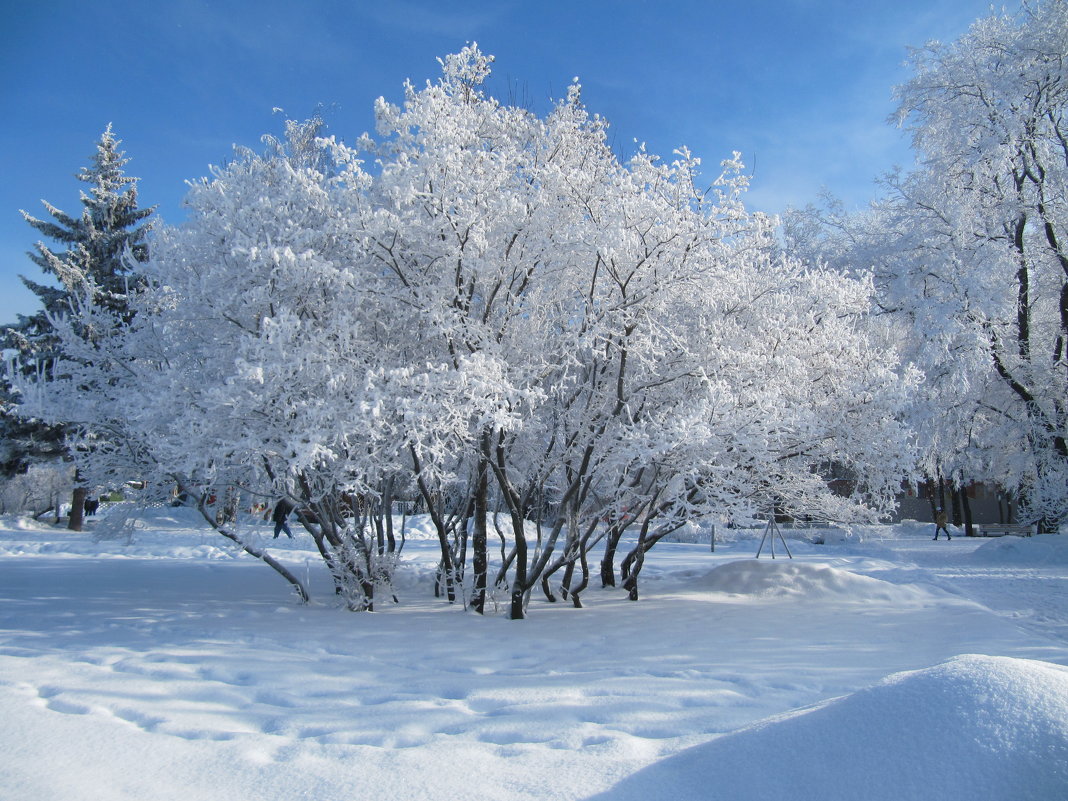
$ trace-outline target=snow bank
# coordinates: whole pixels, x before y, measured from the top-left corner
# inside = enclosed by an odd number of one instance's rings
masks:
[[[640,771],[596,799],[603,801],[647,801],[651,798],[698,799],[705,801],[842,800],[898,801],[938,799],[942,801],[1047,801],[1068,796],[1068,668],[1042,662],[1001,657],[971,655],[958,657],[936,667],[893,675],[872,687],[799,713],[777,717],[690,749]]]
[[[1047,566],[1068,566],[1068,537],[1054,534],[1029,537],[1006,536],[994,539],[980,546],[970,557],[971,561],[983,564],[1001,565],[1006,564],[1025,565],[1038,567]]]
[[[811,563],[788,559],[751,559],[726,563],[715,568],[690,583],[691,588],[753,598],[776,599],[827,599],[834,598],[855,601],[910,602],[930,600],[931,591],[912,585],[900,585],[819,563]]]

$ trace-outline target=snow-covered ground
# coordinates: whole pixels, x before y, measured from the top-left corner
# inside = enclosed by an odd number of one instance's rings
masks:
[[[314,603],[300,607],[277,575],[194,523],[185,510],[155,510],[127,544],[7,517],[0,523],[0,797],[6,801],[154,800],[435,799],[640,799],[644,801],[810,799],[1055,800],[1068,796],[1068,536],[931,542],[931,527],[915,524],[861,529],[814,545],[812,532],[785,532],[794,558],[754,559],[761,532],[734,532],[711,553],[708,544],[662,543],[649,555],[637,604],[618,590],[589,590],[583,610],[533,597],[528,621],[508,621],[500,612],[480,617],[431,596],[436,543],[417,529],[407,543],[397,587],[400,603],[358,615],[335,607],[310,537],[268,543],[273,552],[310,581]]]

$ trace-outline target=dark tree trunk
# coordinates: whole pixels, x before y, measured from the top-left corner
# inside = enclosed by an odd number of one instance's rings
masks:
[[[950,493],[952,513],[952,522],[955,527],[962,527],[964,523],[962,508],[962,497],[963,493],[958,484],[954,483],[951,487]]]
[[[528,545],[524,529],[524,523],[522,517],[513,512],[512,519],[513,533],[515,540],[515,573],[511,593],[510,616],[511,620],[520,620],[525,618],[524,602],[526,590],[528,562]]]
[[[68,522],[68,529],[74,531],[81,531],[83,527],[84,517],[84,506],[88,490],[84,487],[76,487],[73,491],[72,496],[71,509]]]
[[[488,510],[488,467],[484,458],[480,458],[474,498],[474,518],[472,536],[474,584],[472,600],[472,607],[480,614],[484,613],[487,586],[488,558],[487,552],[488,542],[487,522]]]
[[[967,488],[962,488],[960,492],[960,498],[963,514],[963,518],[965,530],[965,536],[971,537],[974,536],[974,531],[973,520]]]
[[[644,543],[640,541],[638,545],[628,555],[624,560],[622,565],[623,583],[623,588],[628,591],[628,599],[632,601],[639,601],[638,582],[638,577],[644,562],[645,551]]]
[[[584,547],[580,547],[579,555],[581,572],[581,578],[578,585],[570,588],[570,597],[575,608],[582,608],[582,604],[580,599],[581,593],[585,590],[589,583],[589,566],[586,551]]]
[[[622,527],[613,529],[607,534],[605,547],[600,566],[600,571],[602,586],[603,588],[616,586],[614,567],[615,556],[619,541],[622,535]]]

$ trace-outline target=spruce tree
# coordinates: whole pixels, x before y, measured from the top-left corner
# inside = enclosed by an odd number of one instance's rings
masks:
[[[117,314],[120,319],[125,315],[127,295],[141,283],[135,265],[148,259],[147,234],[153,223],[146,221],[155,208],[138,208],[136,178],[124,175],[123,168],[127,162],[109,123],[98,142],[89,166],[79,170],[75,177],[89,186],[81,193],[82,213],[78,216],[68,215],[46,201],[41,201],[53,220],[43,220],[21,211],[28,224],[59,245],[55,249],[39,241],[29,257],[51,281],[43,284],[22,276],[23,283],[40,298],[41,308],[31,315],[18,315],[18,322],[5,330],[3,346],[19,350],[21,370],[47,372],[57,355],[59,340],[50,321],[69,312],[75,293],[91,296],[93,302]],[[32,462],[50,459],[61,453],[64,427],[19,418],[9,385],[0,389],[0,434],[5,444],[1,469],[6,475],[25,471]],[[75,488],[69,528],[80,529],[86,488]]]

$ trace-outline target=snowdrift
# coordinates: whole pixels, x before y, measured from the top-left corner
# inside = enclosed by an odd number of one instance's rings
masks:
[[[797,600],[802,599],[836,599],[854,601],[873,601],[902,603],[921,602],[931,599],[931,591],[912,585],[898,585],[873,577],[861,575],[825,564],[803,562],[789,559],[752,559],[730,562],[719,566],[691,582],[690,588],[752,598]]]
[[[896,674],[867,689],[803,711],[770,719],[657,763],[629,777],[608,792],[595,797],[596,801],[647,801],[652,798],[670,798],[674,801],[772,801],[779,799],[898,801],[938,799],[942,801],[1047,801],[1068,796],[1068,668],[1045,662],[968,654],[928,669]]]
[[[1014,536],[1001,537],[985,543],[970,555],[970,561],[983,565],[1008,565],[1043,567],[1058,567],[1068,565],[1068,537],[1054,534],[1036,536],[1027,538]]]

